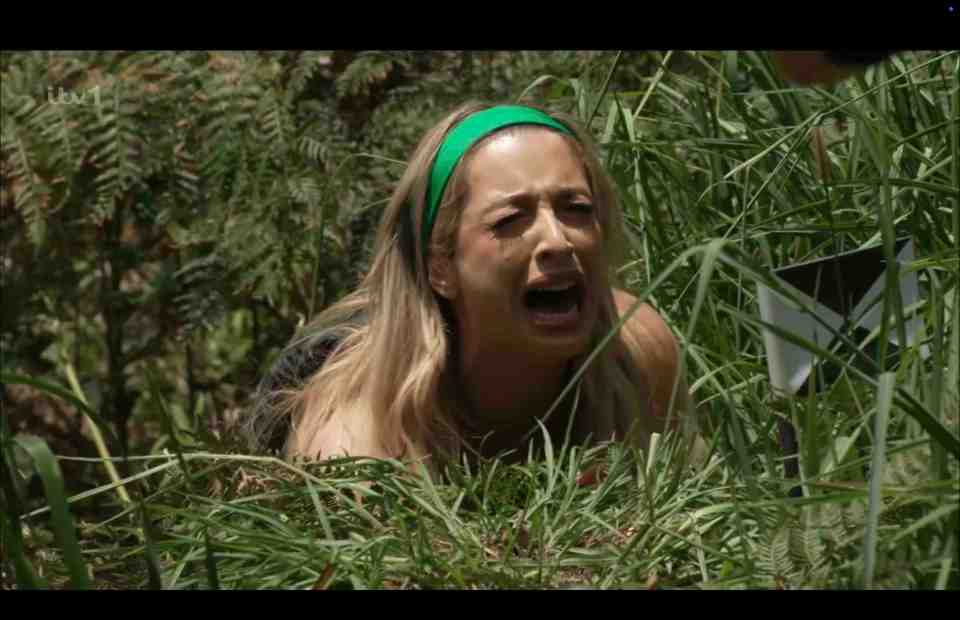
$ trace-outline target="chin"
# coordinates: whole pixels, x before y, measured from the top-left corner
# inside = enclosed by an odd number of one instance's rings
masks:
[[[566,362],[579,356],[587,355],[590,351],[591,340],[587,337],[582,339],[572,340],[564,342],[546,342],[542,341],[535,344],[538,355],[538,359],[545,361]]]

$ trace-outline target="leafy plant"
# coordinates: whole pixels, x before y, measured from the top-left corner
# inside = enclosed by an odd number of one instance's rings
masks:
[[[761,588],[960,587],[958,447],[960,184],[960,60],[956,52],[904,53],[830,89],[794,87],[781,81],[765,54],[752,52],[579,53],[464,52],[2,53],[2,170],[4,288],[18,303],[3,305],[4,400],[14,402],[13,385],[90,413],[108,436],[109,450],[59,455],[61,468],[86,467],[86,483],[66,491],[78,545],[57,543],[44,517],[60,504],[55,494],[29,491],[28,466],[14,457],[14,423],[3,441],[5,507],[4,544],[17,587],[77,584],[82,563],[97,586],[191,588],[468,588],[631,587]],[[661,310],[678,335],[710,455],[695,467],[678,437],[666,436],[644,451],[551,445],[544,459],[508,466],[497,462],[452,466],[441,481],[413,475],[400,463],[363,460],[304,465],[238,453],[226,425],[293,328],[350,288],[366,263],[372,227],[414,141],[435,118],[468,97],[533,100],[580,115],[596,134],[625,204],[632,253],[620,276],[635,293]],[[787,336],[838,368],[836,378],[819,393],[771,394],[762,335],[755,296],[757,283],[775,286],[772,270],[791,263],[879,243],[891,263],[894,241],[911,236],[924,301],[908,309],[888,285],[882,327],[865,336],[841,333],[829,348]],[[799,433],[800,477],[786,476],[777,421],[790,421]],[[890,351],[885,345],[911,315],[924,320],[919,342]],[[50,103],[46,94],[97,89],[103,106]],[[116,461],[123,487],[137,485],[136,501],[115,503],[118,482],[103,480],[104,460]],[[20,400],[14,422],[30,418]]]

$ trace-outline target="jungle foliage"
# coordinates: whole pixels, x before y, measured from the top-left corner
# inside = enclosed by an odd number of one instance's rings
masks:
[[[782,82],[766,54],[751,52],[2,52],[0,202],[2,281],[2,467],[4,587],[613,587],[960,587],[958,424],[960,195],[960,56],[955,52],[905,53],[831,88],[798,88]],[[633,292],[661,309],[678,335],[712,455],[700,469],[685,463],[678,437],[669,436],[643,452],[556,446],[547,460],[507,467],[452,468],[445,484],[406,474],[399,463],[292,464],[244,453],[232,430],[260,376],[297,327],[352,288],[367,264],[373,227],[421,132],[467,98],[533,101],[578,115],[595,133],[624,202],[632,255],[620,275]],[[895,238],[912,237],[918,260],[901,268],[918,273],[923,301],[908,308],[888,293],[882,327],[862,339],[845,334],[829,348],[803,343],[840,370],[828,390],[785,398],[771,393],[755,290],[778,266],[879,243],[891,263]],[[802,498],[789,499],[777,420],[792,422],[799,432]],[[918,343],[889,352],[886,343],[911,315],[925,321]]]

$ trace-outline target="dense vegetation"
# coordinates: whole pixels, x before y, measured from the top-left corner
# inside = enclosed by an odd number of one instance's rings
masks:
[[[906,53],[829,89],[791,87],[780,79],[765,53],[273,52],[218,53],[4,52],[1,57],[0,215],[2,246],[2,582],[4,587],[555,587],[960,587],[960,431],[958,427],[960,189],[960,54]],[[466,98],[533,101],[579,115],[596,134],[627,211],[633,256],[621,273],[630,289],[662,310],[680,338],[694,397],[704,415],[710,458],[698,467],[685,462],[679,439],[669,435],[645,452],[554,446],[547,459],[523,464],[452,468],[442,481],[406,474],[398,462],[291,463],[246,454],[233,429],[256,382],[297,327],[352,287],[366,265],[373,227],[414,143],[425,128]],[[891,260],[896,237],[913,238],[918,260],[901,268],[917,272],[924,301],[905,308],[895,293],[884,297],[885,324],[864,338],[850,334],[829,347],[804,343],[841,372],[824,391],[787,398],[771,393],[755,290],[778,266],[878,243]],[[803,497],[789,499],[777,420],[791,421],[799,433]],[[925,321],[920,343],[890,352],[885,344],[914,315]]]

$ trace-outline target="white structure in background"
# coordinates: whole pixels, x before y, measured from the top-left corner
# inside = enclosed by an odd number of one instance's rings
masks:
[[[779,269],[775,273],[783,287],[788,290],[812,312],[804,311],[765,285],[758,286],[758,298],[762,320],[826,349],[836,338],[823,324],[840,331],[848,318],[850,327],[873,330],[880,325],[883,313],[882,294],[885,288],[886,272],[882,248],[878,246],[841,254]],[[813,353],[780,337],[767,328],[763,332],[771,382],[776,391],[793,395],[806,383],[816,361]],[[909,271],[904,267],[914,260],[914,243],[910,238],[896,241],[897,261],[900,266],[900,295],[905,312],[919,300],[919,293],[916,272]],[[904,321],[908,345],[913,344],[923,327],[922,318],[915,316]],[[888,332],[890,343],[899,344],[895,326],[891,326]],[[925,344],[920,353],[925,358],[930,354]],[[819,324],[814,314],[824,322]]]

